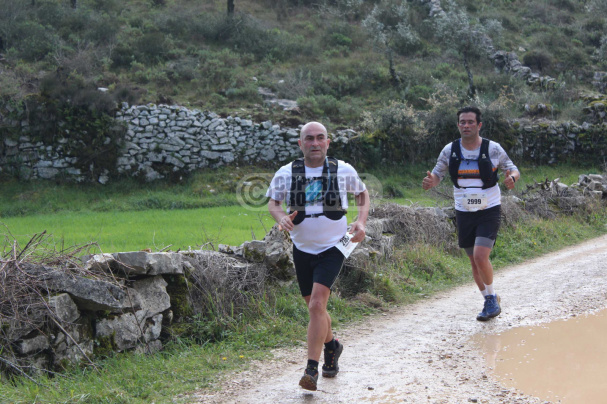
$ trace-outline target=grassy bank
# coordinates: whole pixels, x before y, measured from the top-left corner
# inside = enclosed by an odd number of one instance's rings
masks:
[[[295,346],[304,343],[307,320],[307,311],[295,285],[281,288],[268,288],[264,295],[253,297],[250,304],[236,315],[227,318],[219,313],[210,313],[204,318],[198,318],[183,328],[183,334],[169,336],[163,352],[149,356],[123,354],[100,361],[99,370],[76,369],[52,378],[40,377],[33,382],[27,379],[1,380],[0,403],[134,403],[171,402],[180,394],[211,386],[225,372],[246,367],[250,360],[267,358],[271,348]],[[468,283],[473,288],[468,259],[460,253],[449,254],[440,248],[428,245],[408,244],[395,251],[394,260],[367,269],[367,291],[347,300],[346,282],[340,283],[330,300],[329,306],[337,332],[348,324],[385,308],[408,303],[461,283]],[[603,209],[587,214],[560,216],[555,219],[532,218],[504,225],[492,254],[492,260],[497,271],[507,266],[606,233],[607,210]],[[11,226],[20,226],[19,221],[27,222],[31,232],[39,232],[43,217],[82,215],[83,219],[65,230],[64,239],[76,229],[107,215],[106,223],[126,223],[124,232],[113,238],[135,238],[137,227],[166,217],[167,221],[161,225],[183,233],[188,222],[195,222],[199,228],[204,220],[223,215],[237,218],[232,222],[223,221],[222,234],[236,234],[240,225],[242,236],[249,240],[250,228],[242,223],[251,216],[236,216],[243,209],[237,205],[219,208],[180,210],[130,210],[100,213],[89,210],[84,203],[74,205],[72,210],[54,215],[31,214],[11,217]],[[400,193],[399,200],[427,205],[446,204],[448,200],[438,200],[437,195],[418,191],[425,167],[413,167],[394,173],[374,173],[381,181],[384,189],[390,187]],[[525,189],[526,183],[559,177],[568,184],[576,181],[579,174],[599,171],[585,167],[523,168],[523,180],[517,184],[519,190]],[[175,233],[168,233],[156,240],[156,246],[175,243]],[[78,243],[92,241],[93,236],[105,232],[92,226]],[[208,222],[210,235],[218,232],[218,222]],[[143,216],[141,223],[127,223],[133,216]],[[171,193],[179,200],[180,188]],[[178,215],[184,215],[183,224],[177,221]],[[148,191],[152,196],[157,191],[150,186]],[[172,192],[168,189],[156,184],[164,192]],[[345,280],[350,274],[344,273],[340,278]],[[305,358],[292,358],[303,362]]]

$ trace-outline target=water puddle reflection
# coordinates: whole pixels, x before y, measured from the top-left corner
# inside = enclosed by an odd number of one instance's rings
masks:
[[[596,314],[580,316],[553,322],[541,326],[515,328],[497,335],[477,335],[472,339],[484,353],[488,366],[494,370],[494,374],[505,386],[514,387],[525,393],[545,400],[558,401],[565,403],[607,403],[607,309]]]

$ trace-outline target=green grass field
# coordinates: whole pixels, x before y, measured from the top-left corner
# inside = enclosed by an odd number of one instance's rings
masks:
[[[48,241],[59,250],[72,246],[93,243],[98,244],[91,252],[102,252],[107,253],[133,251],[148,249],[159,251],[165,249],[176,250],[198,249],[202,246],[216,249],[218,244],[239,245],[245,241],[262,239],[275,223],[265,208],[250,210],[237,205],[222,207],[217,207],[202,209],[129,211],[103,212],[80,211],[1,218],[0,235],[6,235],[5,240],[15,239],[22,247],[36,234],[46,231],[50,236]],[[348,217],[351,221],[357,213],[355,208],[348,211]]]
[[[0,232],[8,240],[16,239],[21,246],[34,235],[44,231],[51,236],[48,240],[58,248],[97,242],[99,252],[121,252],[148,249],[158,251],[167,248],[173,251],[204,246],[217,248],[217,244],[239,245],[247,240],[262,239],[274,223],[265,206],[249,207],[239,205],[234,186],[225,182],[226,173],[209,172],[197,173],[187,182],[175,185],[165,183],[151,184],[140,184],[130,181],[112,184],[107,187],[96,185],[79,186],[67,184],[59,185],[47,182],[5,183],[0,198]],[[435,193],[423,191],[420,186],[426,167],[414,166],[365,174],[373,195],[375,191],[387,200],[407,205],[414,203],[424,206],[448,206],[452,202],[437,197]],[[525,189],[525,184],[557,178],[568,184],[575,182],[582,173],[601,173],[597,167],[522,167],[522,179],[517,185],[517,191]],[[211,184],[219,190],[218,194],[209,194],[198,190],[206,188],[205,184]],[[356,215],[355,203],[351,199],[348,220],[353,221]],[[449,196],[451,187],[447,179],[438,189]]]
[[[273,217],[266,213],[245,211],[239,206],[229,206],[203,209],[126,211],[122,212],[62,212],[54,214],[42,214],[20,217],[13,217],[1,219],[20,244],[28,241],[34,234],[44,231],[53,236],[54,242],[58,247],[96,242],[102,252],[114,252],[135,251],[148,248],[156,252],[169,246],[172,251],[198,248],[206,243],[238,245],[247,240],[262,239],[274,223]]]

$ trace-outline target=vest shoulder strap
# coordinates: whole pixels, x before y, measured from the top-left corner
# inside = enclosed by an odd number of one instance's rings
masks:
[[[336,158],[332,157],[327,157],[328,161],[328,170],[332,177],[335,175],[337,175],[338,164],[338,160]]]
[[[489,155],[489,148],[490,140],[485,138],[483,138],[482,141],[479,158],[487,159]]]
[[[458,172],[461,159],[461,152],[460,139],[455,139],[451,144],[451,148],[448,169],[449,167],[449,172],[451,180],[453,184],[456,188],[460,188],[458,184]]]

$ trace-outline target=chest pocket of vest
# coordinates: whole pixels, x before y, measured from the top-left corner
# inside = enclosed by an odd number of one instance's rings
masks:
[[[323,209],[323,215],[332,220],[338,220],[342,218],[346,212],[342,207],[337,176],[337,159],[328,156],[327,160],[328,164],[323,167],[322,179]],[[292,181],[289,199],[289,208],[291,212],[297,211],[298,213],[293,221],[296,225],[302,222],[305,218],[310,216],[305,214],[305,209],[306,199],[305,188],[307,182],[305,176],[305,165],[303,159],[297,159],[292,164]]]
[[[483,183],[482,189],[490,188],[496,185],[498,180],[498,174],[489,156],[489,139],[482,138],[479,156],[477,161],[478,163],[479,176]],[[456,188],[461,188],[458,183],[460,165],[462,161],[460,139],[457,139],[451,143],[451,154],[449,162],[449,173],[453,183]]]

